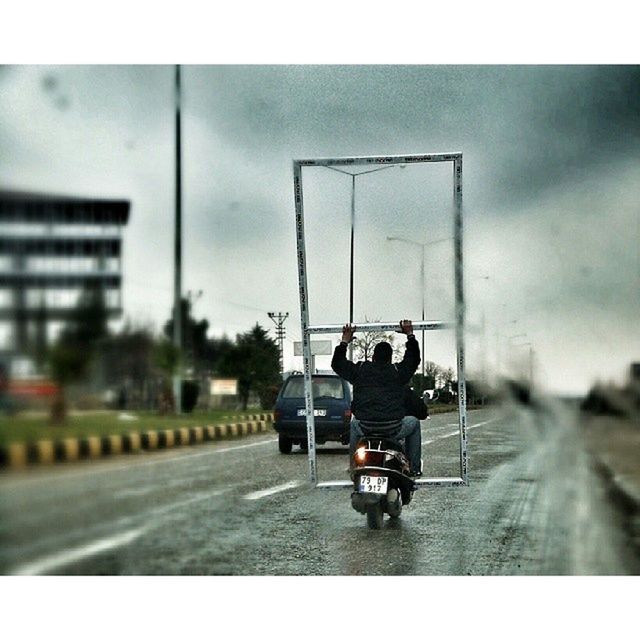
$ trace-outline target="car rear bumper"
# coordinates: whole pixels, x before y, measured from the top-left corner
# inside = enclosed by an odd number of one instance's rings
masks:
[[[321,421],[316,418],[315,423],[315,429],[316,441],[322,440],[343,441],[349,441],[350,425],[343,422],[331,421],[333,422]],[[294,439],[306,440],[307,436],[307,430],[306,421],[276,421],[272,424],[277,433]]]

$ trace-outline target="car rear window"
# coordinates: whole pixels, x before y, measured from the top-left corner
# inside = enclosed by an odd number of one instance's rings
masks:
[[[339,378],[314,378],[312,381],[314,399],[325,397],[337,399],[344,399],[344,393],[343,386]],[[284,389],[282,398],[304,398],[304,378],[295,378],[289,378]]]

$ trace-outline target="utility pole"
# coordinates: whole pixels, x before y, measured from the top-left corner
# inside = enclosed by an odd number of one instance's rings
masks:
[[[174,250],[174,303],[173,342],[180,355],[182,350],[182,306],[181,302],[182,270],[182,232],[181,207],[182,203],[181,174],[181,106],[180,65],[176,65],[175,70],[175,134],[176,138],[175,157],[175,227]],[[175,402],[175,414],[182,414],[181,379],[181,366],[179,362],[173,378],[173,386]]]
[[[283,360],[283,348],[285,333],[284,323],[288,317],[290,313],[274,312],[268,312],[268,315],[276,325],[276,338],[279,343],[279,355],[280,369],[281,373],[284,373]]]

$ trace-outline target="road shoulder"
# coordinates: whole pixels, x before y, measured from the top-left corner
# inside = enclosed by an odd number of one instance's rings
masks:
[[[583,414],[581,421],[585,438],[585,446],[592,459],[594,468],[602,479],[613,502],[621,513],[628,533],[636,551],[640,552],[640,424],[637,420],[608,416],[598,416]]]

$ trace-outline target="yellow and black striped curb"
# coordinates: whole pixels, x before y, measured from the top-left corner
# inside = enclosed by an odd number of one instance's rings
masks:
[[[10,443],[5,446],[0,446],[0,466],[19,468],[37,464],[48,464],[97,459],[112,455],[158,450],[187,445],[193,445],[216,440],[240,437],[268,431],[273,421],[273,414],[269,413],[249,416],[241,422],[233,422],[212,425],[140,431],[102,436],[89,436],[78,438],[67,438],[56,440],[44,439],[29,443]]]

